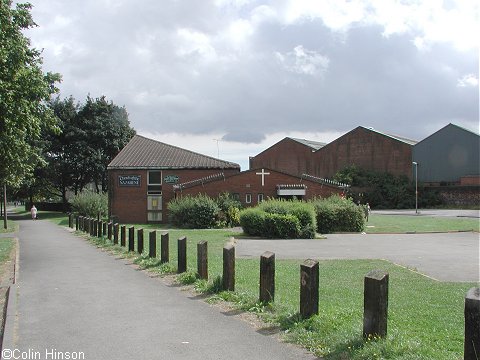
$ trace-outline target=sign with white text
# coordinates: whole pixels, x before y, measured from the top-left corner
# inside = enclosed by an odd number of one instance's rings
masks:
[[[120,175],[119,177],[118,175],[119,185],[121,187],[140,187],[141,183],[141,176],[139,175]]]

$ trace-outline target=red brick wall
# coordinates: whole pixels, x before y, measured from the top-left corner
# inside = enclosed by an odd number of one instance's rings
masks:
[[[268,168],[294,175],[300,176],[305,173],[311,174],[313,168],[312,159],[312,151],[313,149],[289,138],[286,138],[254,157],[250,157],[250,169],[255,169]]]
[[[354,165],[361,168],[382,172],[387,172],[397,175],[405,175],[412,179],[412,146],[403,142],[361,127],[359,127],[337,139],[314,153],[313,157],[315,165],[313,175],[325,178],[331,178],[339,171],[348,166]]]
[[[118,217],[119,222],[124,223],[147,223],[147,170],[109,170],[109,210],[110,214]],[[175,175],[179,177],[179,183],[181,183],[216,174],[221,173],[222,169],[162,169],[162,179],[169,175]],[[168,215],[167,204],[174,197],[173,184],[162,183],[162,204],[163,222],[168,222]],[[120,187],[118,181],[118,175],[141,175],[141,187]],[[223,170],[226,176],[239,173],[239,170]]]
[[[235,193],[239,194],[240,200],[244,206],[253,206],[257,205],[258,194],[263,193],[265,201],[268,197],[277,198],[277,192],[276,185],[284,185],[304,183],[307,187],[305,199],[310,199],[316,197],[327,197],[334,193],[340,194],[343,191],[340,189],[305,180],[300,181],[300,178],[281,173],[272,170],[264,169],[271,174],[265,176],[265,185],[262,186],[260,175],[255,174],[261,171],[257,169],[243,172],[237,175],[229,177],[224,180],[210,182],[205,184],[177,191],[178,196],[193,195],[201,193],[211,197],[215,197],[224,192]],[[247,192],[252,195],[252,202],[249,204],[244,203]]]

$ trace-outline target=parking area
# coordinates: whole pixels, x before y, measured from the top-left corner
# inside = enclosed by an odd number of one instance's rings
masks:
[[[292,240],[238,239],[236,245],[236,254],[237,258],[259,257],[264,251],[271,251],[275,253],[277,259],[305,259],[310,258],[319,260],[336,259],[384,259],[409,268],[415,269],[421,273],[440,281],[465,282],[480,282],[480,265],[479,234],[474,232],[459,232],[457,233],[408,234],[328,234],[326,239],[302,240]]]

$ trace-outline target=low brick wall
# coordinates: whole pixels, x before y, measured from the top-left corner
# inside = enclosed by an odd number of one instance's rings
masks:
[[[437,186],[428,188],[432,190],[437,191],[446,205],[450,205],[463,206],[467,205],[469,206],[476,205],[480,205],[480,186]]]

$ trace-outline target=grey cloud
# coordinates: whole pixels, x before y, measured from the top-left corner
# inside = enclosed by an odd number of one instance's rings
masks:
[[[478,87],[458,87],[458,80],[469,73],[478,76],[478,53],[460,53],[447,45],[437,45],[422,53],[413,44],[414,34],[393,35],[387,38],[382,36],[383,28],[376,26],[353,27],[345,33],[332,32],[319,19],[287,26],[271,20],[260,24],[249,38],[244,49],[236,50],[222,39],[222,32],[237,15],[232,8],[217,9],[212,3],[201,1],[180,2],[167,0],[160,5],[155,1],[128,1],[109,7],[108,2],[92,1],[64,1],[56,3],[56,8],[46,11],[47,1],[33,0],[33,4],[42,9],[35,20],[42,26],[31,33],[40,39],[49,38],[56,44],[65,43],[64,52],[55,53],[55,48],[46,48],[44,54],[46,69],[61,72],[64,76],[62,96],[72,95],[81,102],[89,92],[94,96],[105,95],[119,105],[125,105],[135,129],[153,132],[180,132],[196,134],[225,133],[224,140],[258,144],[268,133],[294,131],[347,131],[359,125],[372,126],[381,130],[419,139],[428,134],[433,124],[459,121],[478,123]],[[203,54],[195,53],[178,55],[179,29],[188,29],[209,36],[216,60],[199,62]],[[306,71],[297,71],[294,57],[279,62],[278,55],[291,56],[300,46],[321,71],[321,76],[313,76]],[[55,14],[72,18],[72,24],[62,28],[49,26]],[[328,59],[328,65],[321,59]]]

